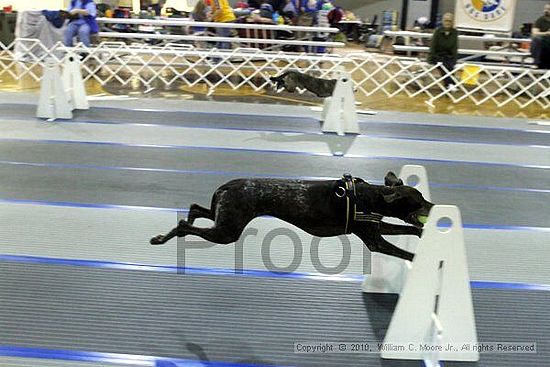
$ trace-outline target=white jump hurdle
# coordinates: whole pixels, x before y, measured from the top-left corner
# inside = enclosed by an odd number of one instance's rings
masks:
[[[59,65],[52,59],[50,58],[46,60],[43,70],[43,76],[41,82],[40,95],[37,108],[36,117],[41,118],[54,119],[59,118],[68,119],[72,119],[72,109],[67,98],[64,85],[62,80]]]
[[[399,293],[400,297],[384,340],[384,346],[402,346],[405,350],[396,348],[384,348],[381,353],[381,358],[392,359],[411,359],[424,360],[428,367],[439,367],[439,360],[458,361],[479,361],[479,354],[473,347],[477,342],[477,336],[473,308],[461,217],[459,209],[455,206],[436,205],[432,209],[420,240],[410,237],[400,236],[397,246],[416,254],[412,263],[377,253],[372,254],[371,275],[367,276],[363,284],[363,291],[374,293]],[[423,166],[405,165],[398,176],[408,185],[412,186],[421,192],[426,200],[431,201],[427,172]],[[451,222],[449,228],[439,225],[445,218]]]
[[[63,73],[63,82],[69,98],[69,101],[73,109],[89,109],[89,104],[87,100],[86,94],[80,67],[79,57],[74,52],[69,52],[65,59]]]
[[[336,71],[337,80],[336,85],[332,96],[325,99],[321,118],[323,122],[322,131],[325,132],[337,133],[338,135],[353,134],[359,134],[360,132],[355,106],[354,87],[353,80],[350,74],[344,71]]]
[[[472,347],[477,343],[477,337],[461,217],[459,209],[455,206],[437,205],[432,208],[421,239],[411,268],[409,272],[384,340],[384,345],[398,345],[407,346],[402,351],[385,348],[380,357],[388,359],[410,359],[425,360],[428,366],[439,366],[439,360],[454,361],[479,361],[479,352]],[[450,220],[450,227],[438,227],[438,223],[445,219]]]
[[[45,63],[37,110],[36,117],[50,119],[72,119],[72,109],[89,109],[89,105],[87,99],[83,79],[81,74],[79,56],[72,52],[68,52],[66,56],[62,74],[57,62],[53,58],[48,58]]]
[[[400,293],[403,287],[408,271],[411,266],[410,262],[386,255],[378,253],[371,253],[371,274],[366,277],[363,283],[363,291],[369,293]],[[415,187],[423,196],[426,200],[431,201],[428,178],[426,170],[423,166],[415,165],[404,165],[398,176],[407,185]],[[414,253],[418,244],[419,240],[411,236],[400,236],[395,239],[392,236],[392,243],[403,249]],[[398,224],[402,222],[397,219],[389,218],[387,222]]]

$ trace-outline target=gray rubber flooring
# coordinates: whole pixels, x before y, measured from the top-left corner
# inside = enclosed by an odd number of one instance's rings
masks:
[[[404,164],[416,162],[390,160],[288,155],[272,153],[253,154],[242,152],[193,149],[172,149],[111,146],[94,146],[86,144],[57,144],[4,141],[0,143],[0,174],[1,178],[0,197],[29,200],[181,208],[188,208],[193,202],[209,205],[211,195],[218,186],[231,179],[252,176],[313,177],[321,172],[330,177],[338,177],[346,171],[379,184],[388,169],[398,170]],[[550,215],[550,206],[538,204],[550,201],[550,191],[543,192],[506,189],[511,187],[545,190],[550,179],[550,171],[536,168],[513,168],[489,165],[431,164],[426,168],[436,176],[430,176],[433,203],[459,205],[465,224],[547,227]],[[7,162],[23,162],[32,164],[11,164]]]
[[[0,266],[0,344],[65,350],[106,352],[266,365],[301,366],[372,366],[397,367],[420,366],[420,361],[383,361],[375,354],[293,354],[293,343],[303,341],[382,341],[396,301],[396,296],[363,295],[359,283],[295,279],[175,274],[1,261]],[[100,125],[73,126],[69,124],[39,125],[42,130],[51,129],[57,134],[67,131],[87,143],[42,142],[34,139],[32,123],[20,124],[31,132],[22,139],[0,139],[0,199],[186,208],[193,202],[208,204],[215,187],[232,178],[254,176],[301,177],[338,177],[346,171],[379,184],[388,170],[398,171],[403,164],[422,164],[428,169],[433,202],[459,205],[465,223],[475,225],[549,227],[550,170],[518,165],[392,158],[355,158],[269,152],[269,138],[264,151],[179,147],[175,149],[102,144],[93,141],[93,134]],[[473,295],[479,339],[483,342],[537,342],[538,354],[483,354],[478,364],[448,363],[444,366],[546,366],[550,355],[549,292],[475,289]],[[103,107],[76,113],[75,121],[105,124],[150,123],[179,127],[238,129],[245,130],[318,132],[319,124],[315,119],[305,117],[259,116],[262,111],[241,115],[234,111],[226,115],[176,111],[164,113],[126,110]],[[450,144],[434,146],[433,150],[449,149],[447,157],[474,145],[451,143],[455,142],[522,145],[527,147],[505,147],[538,157],[545,149],[531,149],[531,145],[548,146],[548,134],[518,129],[490,129],[479,126],[436,126],[425,124],[371,118],[360,126],[367,135],[417,140],[444,140]],[[0,120],[34,120],[34,106],[2,103]],[[476,146],[494,155],[504,151],[496,145]],[[67,233],[74,238],[72,246],[79,245],[79,228],[69,228]],[[117,245],[106,242],[92,244],[107,253]],[[193,134],[190,130],[166,128],[161,133]],[[524,161],[525,157],[499,157],[498,162]],[[18,242],[17,234],[4,227],[8,240]],[[118,133],[138,127],[121,125],[110,131]],[[506,265],[498,269],[498,279],[506,279]],[[217,139],[245,134],[224,131]],[[362,138],[362,142],[380,143],[385,140]],[[529,262],[518,257],[517,262],[527,267]],[[423,145],[431,155],[432,144],[427,143]],[[296,143],[295,153],[306,146]],[[324,135],[312,140],[328,140]],[[64,223],[51,223],[60,229]],[[407,156],[414,157],[414,151],[407,151]],[[32,231],[32,212],[28,223]]]
[[[51,360],[36,358],[29,358],[7,357],[0,357],[0,367],[68,367],[91,367],[91,362],[67,361],[55,360]],[[113,367],[138,367],[142,364],[122,364],[110,363],[104,366]],[[170,367],[175,367],[173,366],[167,366]]]
[[[418,361],[383,361],[375,354],[294,354],[293,347],[294,342],[329,341],[382,341],[397,300],[395,295],[362,295],[359,283],[227,276],[199,276],[85,268],[66,266],[2,262],[0,266],[0,308],[0,344],[27,346],[40,345],[44,348],[67,350],[98,350],[103,352],[122,353],[265,365],[306,366],[420,366]],[[529,342],[544,340],[550,329],[549,292],[488,290],[473,290],[473,297],[480,342],[504,341]],[[483,354],[479,363],[446,364],[446,366],[519,366],[517,355]],[[539,342],[536,354],[521,355],[521,366],[544,366],[550,356],[550,346]]]
[[[167,125],[172,126],[221,128],[232,129],[252,129],[257,130],[319,133],[320,122],[316,119],[304,117],[290,117],[271,115],[247,115],[231,113],[211,114],[213,113],[166,111],[161,112],[149,111],[138,111],[101,107],[97,107],[86,111],[75,111],[73,121],[114,124],[134,123]],[[370,117],[360,123],[361,133],[374,136],[409,139],[453,141],[458,142],[519,145],[536,145],[545,146],[549,145],[548,135],[532,131],[489,128],[438,126],[418,124],[404,124]],[[22,104],[1,104],[0,109],[7,110],[3,118],[20,119],[35,119],[35,106]]]

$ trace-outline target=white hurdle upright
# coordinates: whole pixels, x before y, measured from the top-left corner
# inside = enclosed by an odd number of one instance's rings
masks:
[[[64,86],[73,109],[82,109],[84,110],[89,109],[89,104],[86,95],[85,88],[80,68],[79,56],[73,52],[69,52],[66,57],[64,62],[63,77]]]
[[[48,58],[45,62],[43,70],[43,76],[41,82],[40,93],[37,110],[36,117],[40,118],[53,119],[59,118],[66,119],[72,119],[72,108],[68,100],[58,64],[51,58]]]
[[[337,133],[338,135],[353,134],[360,134],[358,123],[357,114],[355,107],[354,87],[353,80],[348,72],[342,71],[336,73],[337,80],[335,88],[332,96],[325,99],[322,114],[322,120],[323,122],[322,131],[325,132]]]
[[[79,57],[74,52],[68,52],[64,62],[63,72],[61,74],[57,63],[53,58],[48,58],[45,62],[37,110],[36,117],[50,119],[69,119],[73,118],[72,109],[89,109],[89,104],[87,100],[84,84],[81,73]]]
[[[362,288],[363,292],[372,293],[400,293],[406,278],[407,273],[411,266],[410,262],[386,255],[378,253],[371,253],[371,274],[365,277]],[[403,180],[404,184],[415,187],[423,196],[426,200],[431,201],[428,178],[425,167],[418,165],[404,165],[401,170],[398,177]],[[418,245],[419,239],[412,236],[400,236],[392,238],[391,242],[397,246],[407,251],[414,253]],[[387,222],[397,224],[402,223],[400,220],[388,217]],[[411,181],[416,181],[413,185]]]
[[[415,257],[399,299],[384,340],[386,346],[403,346],[404,351],[385,347],[380,356],[387,359],[411,359],[424,360],[428,366],[439,366],[439,361],[479,361],[479,352],[472,347],[477,343],[477,336],[461,217],[459,209],[455,206],[437,205],[432,208],[417,250]],[[450,219],[450,227],[438,227],[438,223]]]

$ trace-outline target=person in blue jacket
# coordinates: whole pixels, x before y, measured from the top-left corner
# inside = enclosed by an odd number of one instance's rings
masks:
[[[64,44],[68,47],[72,47],[74,37],[78,35],[78,39],[86,46],[89,47],[91,43],[90,39],[90,35],[98,32],[99,28],[96,21],[97,11],[96,6],[93,0],[72,0],[68,9],[72,19],[70,21],[64,35]]]
[[[317,4],[316,0],[299,0],[299,6],[300,16],[298,20],[298,25],[303,26],[312,26],[315,22],[317,10]]]

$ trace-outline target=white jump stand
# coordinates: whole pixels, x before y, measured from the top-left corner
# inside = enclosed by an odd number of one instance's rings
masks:
[[[64,63],[63,78],[64,85],[73,109],[80,109],[85,110],[89,109],[89,105],[86,94],[83,80],[80,68],[80,63],[79,56],[73,52],[69,52],[66,56]]]
[[[363,292],[372,293],[391,293],[396,294],[401,292],[407,273],[411,266],[410,262],[380,253],[371,253],[371,274],[366,276],[362,286]],[[401,170],[398,177],[402,179],[405,185],[411,186],[417,189],[423,196],[426,200],[431,201],[430,196],[429,184],[427,174],[425,167],[418,165],[404,165]],[[404,250],[414,253],[418,245],[419,239],[413,236],[391,236],[391,242]],[[384,221],[396,224],[403,224],[399,219],[389,218]],[[417,181],[412,184],[411,180]]]
[[[355,134],[360,133],[355,105],[355,99],[353,89],[353,81],[350,74],[346,72],[341,71],[337,73],[337,82],[332,96],[325,99],[322,114],[322,118],[323,124],[322,131],[325,132],[337,133],[339,135],[345,135],[346,133]]]
[[[58,118],[67,119],[72,119],[72,108],[67,97],[58,64],[53,59],[49,58],[45,62],[41,83],[40,94],[36,116],[39,118],[54,119]]]
[[[80,69],[80,61],[76,54],[69,52],[65,59],[63,73],[60,72],[58,64],[52,58],[48,58],[45,63],[41,85],[40,94],[36,116],[39,118],[54,119],[69,119],[73,118],[72,109],[89,109],[89,105],[87,99]]]
[[[471,347],[477,343],[477,335],[473,308],[461,217],[459,209],[455,206],[437,205],[432,208],[416,253],[412,267],[409,272],[384,340],[384,345],[401,345],[405,347],[402,351],[385,348],[380,355],[384,359],[410,359],[423,360],[430,366],[438,366],[440,360],[453,361],[479,361],[479,353]],[[450,220],[450,227],[438,228],[438,222],[445,219]],[[420,347],[426,344],[432,346],[429,351]]]

